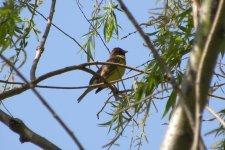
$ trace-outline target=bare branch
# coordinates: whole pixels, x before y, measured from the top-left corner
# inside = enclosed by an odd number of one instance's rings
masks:
[[[220,122],[224,129],[225,129],[225,123],[223,119],[215,112],[212,110],[214,109],[212,109],[208,106],[206,106],[206,108],[208,111],[210,113]]]
[[[53,89],[68,90],[81,89],[90,87],[94,87],[96,88],[101,86],[105,86],[107,84],[103,83],[98,83],[100,84],[96,84],[83,86],[70,87],[66,86],[58,86],[42,85],[33,85],[37,88],[42,88]],[[133,78],[142,74],[143,73],[139,73],[135,74],[131,76],[121,79],[113,81],[108,82],[111,84],[115,84],[114,83],[127,80]],[[5,83],[15,85],[22,85],[26,83],[20,82],[13,82],[2,80],[0,80],[1,83]]]
[[[114,143],[115,145],[115,143],[119,138],[122,134],[124,130],[129,124],[129,122],[132,120],[127,120],[127,121],[124,128],[122,128],[120,132],[118,132],[116,136],[108,143],[101,147],[104,148],[109,147],[110,148]]]
[[[53,17],[55,9],[55,6],[56,0],[52,0],[52,2],[49,15],[45,31],[42,37],[42,39],[39,46],[38,47],[36,51],[36,55],[34,60],[33,61],[32,66],[30,72],[30,77],[31,81],[35,80],[36,78],[35,72],[36,72],[37,65],[40,59],[41,55],[44,50],[44,46],[48,36],[52,22]],[[35,12],[35,9],[34,10]]]
[[[223,97],[215,95],[209,94],[209,96],[213,97],[218,99],[225,100],[225,97]]]
[[[21,120],[17,118],[13,118],[11,117],[7,114],[1,110],[0,111],[0,121],[2,122],[11,129],[11,130],[20,135],[20,142],[22,143],[26,142],[30,142],[38,146],[43,149],[54,150],[60,150],[60,148],[59,148],[54,144],[38,134],[34,132],[25,125],[22,120]]]
[[[59,75],[63,73],[75,70],[82,70],[86,72],[88,71],[86,70],[91,70],[84,67],[86,67],[87,66],[100,64],[101,65],[116,65],[118,66],[127,68],[144,74],[148,74],[148,73],[139,69],[128,66],[122,65],[122,64],[106,62],[92,62],[90,63],[86,63],[79,65],[70,66],[65,68],[56,70],[45,74],[41,76],[34,81],[29,83],[23,84],[22,86],[14,88],[15,89],[10,90],[0,94],[0,100],[4,100],[4,99],[21,93],[31,88],[30,87],[29,85],[32,84],[32,86],[34,86],[38,83],[44,80],[54,76]],[[95,87],[98,87],[102,85],[103,84],[99,85]],[[93,73],[93,72],[91,74],[95,75]],[[83,69],[85,68],[85,70]]]
[[[96,115],[99,120],[99,116],[100,114],[104,109],[109,102],[109,100],[110,100],[112,96],[110,96],[105,102],[103,106],[100,110]]]

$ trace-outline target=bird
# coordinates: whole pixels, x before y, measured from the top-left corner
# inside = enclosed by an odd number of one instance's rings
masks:
[[[108,82],[120,79],[123,75],[125,71],[125,69],[124,67],[120,67],[115,65],[101,65],[103,66],[99,68],[96,73],[103,78]],[[122,49],[118,47],[116,47],[111,51],[109,59],[105,62],[119,63],[120,64],[126,65],[126,60],[125,55],[128,51]],[[89,85],[100,84],[98,83],[103,83],[102,79],[96,76],[94,76],[90,79],[89,84]],[[95,89],[95,87],[88,87],[78,99],[77,98],[78,103],[91,91]],[[103,89],[107,87],[108,86],[101,86],[103,87],[99,87],[95,92],[96,93],[100,92]]]

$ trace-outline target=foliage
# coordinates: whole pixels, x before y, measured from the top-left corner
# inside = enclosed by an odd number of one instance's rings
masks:
[[[104,41],[107,43],[110,41],[114,34],[117,38],[119,35],[119,29],[118,31],[119,26],[117,21],[116,12],[114,11],[120,10],[118,7],[118,5],[115,5],[111,0],[108,6],[105,6],[101,8],[99,8],[99,4],[97,2],[96,4],[92,14],[92,18],[89,20],[90,25],[88,33],[87,33],[82,36],[88,38],[87,42],[84,43],[83,48],[86,49],[87,53],[87,61],[90,62],[90,58],[93,56],[92,53],[91,49],[94,50],[95,48],[95,37],[99,36],[100,34],[98,31],[98,29],[103,28]]]

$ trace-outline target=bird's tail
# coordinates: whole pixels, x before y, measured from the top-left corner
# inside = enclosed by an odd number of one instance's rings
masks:
[[[86,95],[87,94],[94,89],[92,88],[87,88],[81,96],[77,99],[78,103],[83,99]]]

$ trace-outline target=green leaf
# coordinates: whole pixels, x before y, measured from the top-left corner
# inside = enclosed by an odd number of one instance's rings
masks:
[[[103,16],[96,16],[92,18],[88,21],[93,21],[103,18]]]
[[[173,108],[175,105],[176,99],[176,95],[177,95],[175,91],[173,90],[168,100],[163,114],[162,118],[164,118],[166,114],[167,114],[169,110]]]
[[[179,29],[184,32],[187,32],[187,28],[184,27],[180,25],[181,26],[178,26]]]
[[[104,35],[104,40],[107,41],[107,36],[108,28],[107,30],[108,22],[108,18],[105,18],[103,31]]]
[[[107,38],[106,42],[109,42],[113,34],[114,28],[115,30],[114,24],[114,20],[112,15],[111,13],[108,17],[108,21],[109,19],[108,24],[107,29],[108,27],[107,32]]]
[[[135,93],[135,97],[136,101],[140,100],[144,92],[145,87],[144,83],[140,82],[138,83],[138,87]]]
[[[145,33],[149,36],[151,36],[155,35],[160,31],[156,31],[151,33]]]

